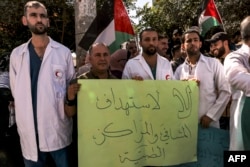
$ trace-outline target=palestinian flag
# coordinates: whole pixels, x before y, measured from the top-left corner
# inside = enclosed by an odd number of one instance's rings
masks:
[[[202,36],[206,36],[204,35],[209,31],[211,27],[222,25],[223,26],[222,20],[214,2],[214,0],[204,0],[202,10],[202,12],[199,18],[199,26],[201,29],[202,30],[201,33]]]
[[[97,7],[97,15],[92,23],[81,40],[79,44],[79,46],[86,50],[88,50],[91,45],[92,44],[96,42],[101,42],[106,44],[109,45],[110,51],[112,53],[118,49],[119,49],[121,44],[129,39],[134,37],[135,34],[126,10],[123,4],[122,0],[107,0],[103,1],[99,0],[96,5]]]

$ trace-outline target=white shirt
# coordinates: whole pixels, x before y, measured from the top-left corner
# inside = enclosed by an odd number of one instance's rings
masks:
[[[123,71],[122,79],[131,79],[131,78],[136,76],[140,76],[145,80],[154,80],[154,79],[153,75],[149,66],[142,55],[141,54],[131,59],[127,62]],[[157,54],[157,58],[156,75],[156,80],[169,80],[174,79],[174,77],[171,64],[170,63],[167,59]]]
[[[232,150],[244,150],[242,135],[241,120],[241,114],[244,104],[244,102],[245,96],[249,97],[250,95],[250,66],[249,62],[250,54],[250,47],[245,44],[243,44],[241,48],[235,51],[230,53],[225,59],[224,63],[224,67],[227,79],[231,86],[233,91],[235,92],[232,96],[233,99],[232,104],[230,111],[230,145],[229,149]],[[239,99],[238,101],[236,100]],[[232,124],[231,122],[232,119]]]
[[[71,135],[72,133],[72,119],[65,115],[64,106],[64,102],[66,90],[66,86],[73,77],[74,73],[74,66],[70,50],[50,38],[50,41],[46,49],[39,72],[37,87],[37,119],[39,139],[39,147],[41,151],[50,152],[66,147],[71,143],[72,139]],[[15,102],[16,121],[22,149],[23,156],[28,160],[37,161],[38,156],[37,153],[37,144],[34,123],[31,90],[30,65],[30,58],[28,46],[30,40],[28,42],[14,49],[11,54],[10,59],[10,81],[11,89]]]
[[[195,67],[194,76],[192,76],[200,81],[199,88],[199,111],[198,113],[199,117],[199,121],[202,116],[206,115],[214,121],[209,125],[219,128],[219,119],[225,109],[230,98],[230,87],[225,77],[222,64],[218,60],[214,58],[206,57],[201,54],[199,59]],[[175,73],[175,78],[181,80],[188,79],[190,71],[190,66],[186,59],[183,64],[178,67]]]
[[[243,44],[241,48],[235,51],[230,53],[225,59],[224,66],[225,71],[228,81],[234,89],[243,91],[245,96],[250,97],[250,63],[250,47],[245,44]]]

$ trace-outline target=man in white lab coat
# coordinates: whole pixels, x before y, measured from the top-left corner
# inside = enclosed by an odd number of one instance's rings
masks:
[[[250,15],[242,21],[240,26],[243,43],[241,47],[237,50],[231,53],[226,57],[224,65],[226,76],[228,81],[233,88],[242,92],[237,105],[234,118],[235,122],[235,126],[237,126],[237,137],[234,142],[234,150],[250,150],[250,130],[249,126],[250,112],[250,59]]]
[[[218,60],[214,58],[207,57],[200,53],[200,49],[202,45],[200,38],[199,32],[194,29],[188,29],[183,35],[181,40],[182,44],[182,48],[186,51],[187,56],[183,64],[179,66],[175,72],[175,78],[181,80],[195,80],[199,85],[199,109],[198,111],[199,121],[204,128],[211,126],[219,128],[219,119],[225,109],[228,102],[230,98],[230,88],[228,83],[226,80],[222,64]]]
[[[139,34],[140,41],[139,43],[142,48],[142,54],[139,55],[131,59],[127,62],[123,71],[122,79],[128,79],[149,80],[170,80],[174,78],[172,68],[170,62],[165,58],[157,54],[158,36],[158,35],[157,31],[151,28],[147,28],[149,29],[145,29]]]
[[[24,8],[25,13],[22,19],[23,24],[29,27],[32,35],[31,39],[26,43],[19,46],[12,51],[10,58],[10,84],[15,103],[16,119],[22,150],[24,161],[26,167],[38,167],[45,165],[48,152],[54,160],[57,167],[68,167],[67,148],[71,143],[72,139],[72,121],[71,117],[75,111],[75,96],[78,90],[78,85],[71,86],[67,87],[70,81],[73,77],[75,73],[71,53],[69,49],[53,40],[47,34],[47,30],[49,26],[49,21],[46,8],[43,4],[37,1],[28,1]]]

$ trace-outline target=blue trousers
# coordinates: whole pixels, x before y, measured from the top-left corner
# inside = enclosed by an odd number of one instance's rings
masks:
[[[39,151],[38,154],[38,160],[37,162],[29,160],[28,160],[24,158],[24,161],[25,167],[44,167],[46,165],[46,161],[48,154],[50,154],[55,163],[57,167],[69,167],[68,157],[68,153],[67,147],[56,151],[48,152],[43,152]]]

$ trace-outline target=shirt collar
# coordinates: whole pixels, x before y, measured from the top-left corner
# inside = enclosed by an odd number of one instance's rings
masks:
[[[91,69],[89,72],[89,75],[95,79],[101,79],[99,77],[94,74],[92,68]],[[108,71],[107,69],[108,75],[107,79],[109,79],[113,78],[111,73],[109,69]]]

